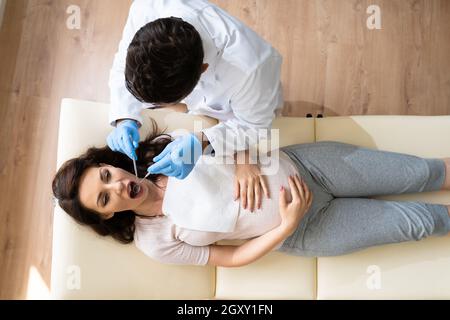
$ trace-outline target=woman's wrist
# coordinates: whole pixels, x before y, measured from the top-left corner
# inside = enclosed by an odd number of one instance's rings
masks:
[[[259,161],[257,152],[255,152],[253,148],[251,152],[248,148],[247,150],[238,151],[234,153],[234,159],[236,164],[239,165],[259,165]]]
[[[279,231],[285,235],[287,237],[289,236],[296,230],[297,226],[298,225],[291,223],[293,222],[282,221],[278,227]]]
[[[233,257],[233,267],[242,266],[252,262],[258,259],[266,254],[286,239],[289,235],[286,228],[279,226],[258,237],[254,238],[239,246],[234,250]]]

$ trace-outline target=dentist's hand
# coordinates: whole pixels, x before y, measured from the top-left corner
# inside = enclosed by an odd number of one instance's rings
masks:
[[[194,134],[190,133],[177,138],[166,146],[166,148],[157,156],[152,160],[156,162],[146,170],[152,174],[161,174],[175,177],[179,179],[183,179],[189,175],[198,159],[202,153],[202,146],[197,137]]]
[[[107,139],[107,143],[111,150],[124,153],[125,154],[132,159],[137,160],[137,157],[135,152],[135,148],[137,148],[140,137],[139,136],[138,125],[136,121],[127,119],[122,121],[118,123],[116,128],[108,135]]]

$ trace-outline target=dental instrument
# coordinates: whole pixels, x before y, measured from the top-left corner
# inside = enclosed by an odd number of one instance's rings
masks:
[[[151,174],[149,173],[147,173],[144,178],[141,179],[137,184],[133,185],[133,192],[137,194],[140,190],[141,186],[141,184],[143,181],[144,180]]]
[[[136,161],[133,157],[132,161],[133,161],[134,170],[136,178],[138,178],[137,168],[136,163]],[[129,135],[130,139],[132,139],[132,137],[133,136]]]
[[[142,178],[139,182],[139,186],[143,181],[144,180],[152,173],[148,172],[144,177],[145,178]]]
[[[136,164],[136,160],[133,159],[134,173],[135,171],[136,178],[138,178],[137,168]]]

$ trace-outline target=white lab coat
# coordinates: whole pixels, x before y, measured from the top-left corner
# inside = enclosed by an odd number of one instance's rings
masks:
[[[218,7],[203,0],[135,0],[132,4],[121,42],[111,70],[109,83],[111,94],[110,124],[115,125],[116,120],[124,118],[134,119],[142,123],[141,110],[153,106],[137,101],[126,88],[124,74],[127,49],[136,32],[147,23],[160,18],[173,16],[181,18],[195,27],[202,39],[205,55],[204,62],[209,64],[208,69],[202,74],[199,82],[191,94],[182,101],[187,104],[189,113],[210,116],[221,121],[216,126],[202,130],[218,155],[231,156],[235,151],[246,150],[250,146],[256,144],[259,129],[269,129],[275,116],[281,109],[283,103],[280,77],[282,58],[278,52],[248,27]]]

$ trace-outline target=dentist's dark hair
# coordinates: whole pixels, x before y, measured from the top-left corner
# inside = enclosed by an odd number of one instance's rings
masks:
[[[129,172],[134,172],[132,161],[125,155],[119,152],[114,152],[108,147],[98,148],[92,147],[79,157],[69,160],[62,165],[55,176],[52,183],[52,188],[54,196],[58,202],[59,206],[77,222],[82,225],[86,225],[90,227],[98,234],[102,236],[111,236],[115,239],[124,244],[131,243],[134,239],[134,234],[135,228],[134,224],[136,214],[132,211],[127,211],[116,214],[110,219],[103,219],[98,212],[85,208],[81,203],[79,197],[79,189],[81,177],[86,170],[93,167],[98,167],[102,164],[106,164],[123,169]],[[156,123],[153,121],[153,130],[144,141],[139,143],[136,153],[138,157],[137,164],[137,168],[139,176],[144,176],[147,172],[147,168],[153,163],[152,159],[161,152],[171,140],[171,137],[165,134],[159,133]],[[155,184],[159,175],[151,175],[147,178]]]
[[[197,84],[201,76],[204,53],[202,41],[199,33],[193,26],[179,18],[171,17],[158,19],[147,24],[137,31],[128,48],[125,70],[125,84],[130,93],[141,102],[158,104],[163,103],[177,103],[190,94]]]

